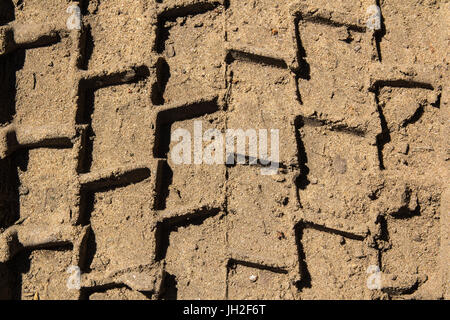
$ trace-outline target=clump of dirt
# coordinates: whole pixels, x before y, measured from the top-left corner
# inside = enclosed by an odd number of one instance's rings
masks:
[[[0,299],[449,299],[448,281],[450,205],[448,124],[448,1],[425,0],[407,4],[392,0],[327,1],[309,0],[276,1],[262,0],[145,0],[1,1],[0,5]],[[279,167],[275,175],[263,175],[259,164],[176,164],[170,156],[177,143],[170,138],[178,128],[194,137],[197,123],[205,130],[214,129],[223,134],[229,129],[279,130]],[[82,15],[81,30],[67,28],[71,5],[79,5]],[[375,4],[381,8],[380,28],[367,25],[367,9]]]

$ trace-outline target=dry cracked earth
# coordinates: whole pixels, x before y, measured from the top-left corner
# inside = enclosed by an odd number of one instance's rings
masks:
[[[446,0],[344,0],[340,1],[308,0],[284,1],[244,0],[1,0],[0,9],[0,299],[449,299],[450,226],[448,52],[450,3]],[[178,128],[192,129],[195,121],[202,121],[204,130],[213,128],[224,132],[229,128],[280,129],[280,167],[276,175],[260,175],[260,167],[252,165],[175,165],[170,157],[171,133]],[[78,4],[82,14],[82,29],[68,30],[68,6]],[[366,9],[375,4],[381,8],[381,29],[368,29]],[[77,268],[82,272],[79,286],[68,287]]]

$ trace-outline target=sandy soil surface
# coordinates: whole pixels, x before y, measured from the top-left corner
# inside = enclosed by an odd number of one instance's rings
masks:
[[[344,0],[340,1],[198,0],[0,0],[0,299],[449,299],[450,229],[448,52],[450,3],[446,0]],[[169,137],[177,128],[193,131],[195,121],[201,121],[204,129],[279,129],[280,167],[276,175],[262,175],[259,165],[176,165],[169,156],[174,144]],[[75,3],[82,9],[81,29],[69,30],[67,8]],[[367,8],[373,4],[382,8],[380,30],[367,27]]]

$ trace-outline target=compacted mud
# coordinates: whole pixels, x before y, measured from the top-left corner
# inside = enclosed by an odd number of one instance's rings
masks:
[[[446,0],[397,1],[393,0],[295,0],[291,1],[247,0],[79,0],[1,0],[0,5],[0,298],[5,299],[448,299],[450,201],[449,174],[448,38],[450,5]],[[201,122],[203,130],[252,129],[279,129],[279,168],[276,175],[262,175],[261,165],[176,164],[169,155],[176,142],[170,140],[175,129],[186,129],[194,135],[194,124]],[[367,8],[374,5],[381,7],[381,25],[374,28],[367,24]],[[77,16],[71,4],[80,6],[81,28],[67,22]]]

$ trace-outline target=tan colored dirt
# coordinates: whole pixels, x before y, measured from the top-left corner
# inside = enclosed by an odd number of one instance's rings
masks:
[[[448,51],[450,2],[446,0],[397,1],[393,0],[291,0],[83,0],[0,0],[0,299],[449,299],[450,229]],[[262,175],[258,165],[175,165],[169,155],[175,143],[170,141],[171,132],[180,127],[193,133],[194,121],[201,121],[204,129],[280,129],[280,167],[277,175]],[[82,11],[82,30],[68,30],[66,8],[77,3]],[[368,6],[376,4],[382,9],[381,30],[372,30],[366,26]],[[80,288],[67,287],[77,274],[71,266],[81,268]]]

